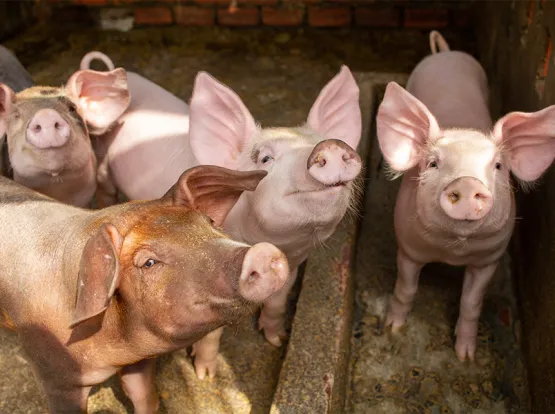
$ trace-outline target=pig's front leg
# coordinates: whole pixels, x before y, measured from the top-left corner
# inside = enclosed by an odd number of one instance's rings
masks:
[[[148,414],[157,413],[159,406],[159,400],[156,392],[155,383],[155,378],[156,358],[146,359],[132,365],[126,366],[120,371],[121,381],[125,392],[133,404],[136,414]]]
[[[223,333],[224,327],[221,327],[207,335],[193,345],[191,356],[194,356],[194,366],[197,377],[202,380],[208,373],[209,378],[214,378],[216,371],[220,339]]]
[[[483,267],[467,267],[465,273],[462,291],[459,316],[456,328],[456,343],[455,348],[458,358],[463,362],[467,357],[473,361],[475,354],[478,322],[483,302],[483,298],[488,285],[493,276],[498,264],[498,263]]]
[[[68,413],[66,414],[87,413],[87,402],[88,396],[92,387],[85,387],[59,388],[46,385],[45,389],[47,396],[49,412],[52,413],[61,414]]]
[[[110,171],[108,160],[109,158],[107,153],[100,162],[97,171],[97,184],[96,197],[99,209],[114,205],[117,203],[117,189],[113,182]]]
[[[259,320],[259,330],[264,330],[265,338],[273,345],[277,347],[282,346],[282,341],[288,337],[285,331],[285,322],[287,307],[287,299],[297,277],[298,272],[298,268],[296,268],[290,272],[288,279],[283,287],[269,298],[264,304]]]
[[[388,311],[386,319],[385,326],[392,326],[392,332],[396,332],[404,325],[408,314],[412,308],[415,295],[417,291],[420,272],[424,264],[415,262],[411,259],[399,248],[397,256],[397,261],[398,275]]]

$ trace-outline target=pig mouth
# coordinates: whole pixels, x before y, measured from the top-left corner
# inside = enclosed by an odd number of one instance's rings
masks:
[[[332,184],[327,184],[315,189],[305,190],[295,190],[287,195],[302,194],[307,194],[326,193],[330,193],[330,189],[333,192],[338,191],[342,191],[342,189],[347,187],[347,182],[340,181]]]

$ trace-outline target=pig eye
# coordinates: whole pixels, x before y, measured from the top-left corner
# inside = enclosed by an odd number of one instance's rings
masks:
[[[69,112],[74,113],[76,112],[76,108],[75,106],[70,104],[69,107]]]
[[[495,167],[497,170],[501,170],[502,166],[501,163],[497,162],[495,165]]]
[[[428,168],[438,168],[438,166],[437,161],[432,161],[428,163]]]
[[[267,155],[265,156],[261,159],[261,163],[264,164],[265,164],[271,161],[272,159],[273,161],[273,157],[269,156],[271,155]]]
[[[148,259],[142,267],[145,269],[148,269],[152,267],[157,263],[159,263],[156,260],[152,259]]]

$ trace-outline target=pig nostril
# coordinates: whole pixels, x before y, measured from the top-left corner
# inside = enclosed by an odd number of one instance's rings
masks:
[[[249,275],[247,281],[248,283],[252,283],[256,282],[256,281],[260,276],[258,272],[254,271],[252,271]]]
[[[57,129],[60,129],[61,127],[61,126],[57,121],[54,126],[56,130]]]
[[[488,198],[483,194],[479,193],[478,193],[473,197],[477,200],[480,200]]]
[[[320,153],[316,158],[315,160],[315,164],[316,163],[321,167],[325,166],[327,161],[326,160]]]
[[[42,128],[41,127],[38,123],[34,128],[33,128],[36,133],[37,131],[37,133],[41,131]]]
[[[461,197],[459,192],[453,191],[455,192],[450,193],[448,196],[449,201],[453,204],[455,204],[460,200],[460,196]]]

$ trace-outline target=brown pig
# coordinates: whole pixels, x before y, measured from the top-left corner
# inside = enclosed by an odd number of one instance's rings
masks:
[[[92,387],[119,371],[124,389],[134,405],[136,413],[151,413],[157,411],[158,403],[154,385],[154,357],[192,344],[208,333],[250,312],[284,285],[288,272],[288,263],[283,253],[270,243],[260,243],[252,246],[234,241],[217,229],[244,190],[253,191],[267,172],[261,171],[239,172],[213,166],[200,166],[185,171],[174,186],[161,198],[153,201],[135,201],[93,211],[62,204],[0,176],[0,220],[3,224],[0,236],[0,322],[6,327],[16,330],[38,378],[46,391],[50,412],[55,413],[82,412],[86,410],[88,393]]]
[[[65,203],[83,207],[87,207],[96,190],[96,176],[97,164],[88,133],[99,134],[106,132],[109,128],[126,110],[130,102],[125,69],[120,68],[107,72],[98,72],[90,70],[78,71],[71,76],[64,87],[33,86],[16,93],[0,78],[0,138],[6,133],[9,159],[15,181]]]

